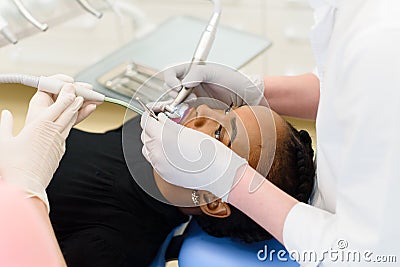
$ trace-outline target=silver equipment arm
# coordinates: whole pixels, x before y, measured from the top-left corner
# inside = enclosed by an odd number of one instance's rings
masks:
[[[97,10],[92,6],[91,6],[87,0],[77,0],[80,5],[88,12],[95,16],[95,17],[100,18],[103,16],[103,13]]]
[[[24,5],[20,0],[12,0],[18,9],[21,14],[33,25],[37,28],[42,31],[46,31],[48,29],[48,25],[44,23],[39,22]]]

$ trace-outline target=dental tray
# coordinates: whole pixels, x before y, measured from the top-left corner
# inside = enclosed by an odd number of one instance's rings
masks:
[[[134,96],[139,98],[146,103],[155,101],[161,99],[165,93],[163,86],[164,82],[161,78],[156,76],[157,72],[155,69],[133,62],[125,62],[102,75],[97,80],[98,83],[111,91],[116,93],[124,97],[132,98]]]

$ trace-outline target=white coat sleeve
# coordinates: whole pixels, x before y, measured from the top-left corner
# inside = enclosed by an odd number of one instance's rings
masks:
[[[352,34],[350,39],[336,44],[329,59],[331,69],[325,74],[325,86],[321,90],[321,97],[319,114],[320,118],[317,158],[318,178],[322,183],[324,179],[334,179],[337,183],[331,188],[325,188],[325,193],[335,192],[335,212],[331,213],[305,204],[298,204],[293,207],[286,218],[283,231],[283,242],[288,251],[303,253],[312,251],[317,253],[320,261],[325,256],[322,266],[331,266],[339,263],[352,266],[365,266],[368,261],[380,260],[379,255],[400,257],[398,242],[400,235],[398,228],[400,221],[398,206],[400,202],[399,156],[400,148],[400,55],[398,51],[400,44],[400,25],[378,24]],[[355,251],[360,253],[360,261],[331,261],[330,256],[324,251]],[[306,258],[302,266],[316,266],[318,262]],[[338,248],[343,244],[342,239],[347,244],[345,249]],[[395,266],[396,263],[389,263],[384,266]],[[319,163],[320,151],[322,155]]]
[[[328,212],[303,203],[298,203],[292,208],[285,221],[283,237],[284,245],[294,259],[296,260],[304,266],[316,266],[323,260],[324,252],[335,246],[334,242],[337,242],[335,235],[335,215]]]

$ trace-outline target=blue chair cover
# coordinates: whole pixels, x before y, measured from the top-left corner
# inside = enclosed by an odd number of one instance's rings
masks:
[[[261,266],[276,267],[280,266],[291,267],[299,267],[298,263],[290,258],[286,249],[275,239],[249,244],[230,238],[218,238],[210,236],[201,229],[195,221],[192,221],[189,226],[187,234],[184,241],[180,252],[178,261],[180,267],[214,267],[212,266],[221,267],[253,267]]]

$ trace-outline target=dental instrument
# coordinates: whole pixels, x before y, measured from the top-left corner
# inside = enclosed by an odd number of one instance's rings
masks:
[[[90,13],[96,17],[100,19],[103,15],[103,13],[97,10],[92,6],[90,4],[87,0],[77,0],[80,5],[88,12]]]
[[[19,11],[25,18],[27,20],[41,31],[45,31],[48,29],[48,25],[44,23],[39,22],[29,11],[20,0],[12,0],[18,9]]]
[[[16,84],[20,84],[35,88],[41,91],[54,94],[58,94],[62,88],[66,83],[57,79],[49,77],[41,76],[40,77],[36,76],[27,75],[19,74],[0,74],[0,83]],[[120,105],[125,107],[141,115],[143,111],[136,107],[131,105],[127,102],[105,96],[105,95],[78,85],[74,84],[77,96],[82,96],[86,101],[104,102],[108,102]]]
[[[10,43],[15,44],[19,41],[18,40],[11,30],[10,30],[8,26],[8,22],[0,15],[0,32]]]
[[[211,0],[214,4],[214,10],[212,15],[204,31],[203,32],[195,51],[189,66],[184,76],[188,73],[193,65],[198,64],[206,60],[213,44],[218,26],[221,13],[221,5],[219,0]],[[165,110],[168,117],[173,116],[177,109],[177,106],[183,102],[191,93],[193,90],[193,88],[182,87],[180,91],[177,96],[171,104],[165,106]]]
[[[123,62],[123,63],[111,69],[96,79],[99,84],[112,91],[122,95],[124,100],[136,96],[140,97],[140,99],[146,103],[153,102],[157,99],[161,101],[166,100],[164,82],[158,71],[150,67],[134,62]]]
[[[142,106],[144,110],[149,112],[150,116],[154,118],[158,121],[158,117],[157,116],[154,112],[154,111],[147,107],[147,105],[146,105],[141,101],[139,97],[136,97],[136,99],[141,106]]]
[[[104,100],[104,102],[107,102],[119,105],[131,110],[136,113],[140,115],[142,115],[144,111],[134,106],[129,103],[126,102],[115,98],[107,97],[105,95]]]

